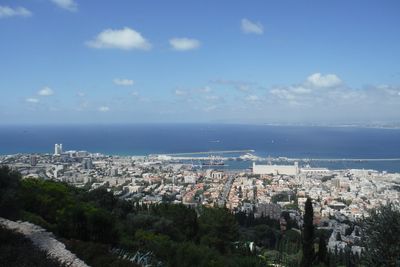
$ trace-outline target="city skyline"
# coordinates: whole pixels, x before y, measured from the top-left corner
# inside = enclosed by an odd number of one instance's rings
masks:
[[[0,47],[0,98],[0,124],[19,123],[132,123],[155,122],[248,123],[329,123],[398,122],[400,115],[400,56],[399,2],[394,1],[351,1],[320,2],[314,1],[289,2],[255,1],[248,2],[210,1],[195,2],[171,1],[167,3],[159,1],[119,1],[117,5],[108,1],[54,0],[7,1],[0,3],[0,29],[2,36]]]

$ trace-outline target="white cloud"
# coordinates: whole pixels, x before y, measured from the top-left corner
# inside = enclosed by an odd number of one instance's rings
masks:
[[[54,94],[54,92],[51,88],[47,87],[42,88],[40,91],[39,89],[38,95],[43,96],[50,96]]]
[[[200,47],[200,43],[199,41],[195,39],[185,38],[173,38],[169,40],[169,42],[171,46],[174,50],[183,51],[191,50],[196,49]]]
[[[4,18],[17,16],[24,17],[28,17],[32,15],[31,11],[23,7],[20,7],[12,8],[8,6],[0,6],[0,18]]]
[[[41,101],[39,99],[35,98],[26,98],[25,101],[29,103],[38,103]]]
[[[247,95],[249,96],[245,97],[245,100],[251,102],[255,102],[260,100],[260,97],[256,95]]]
[[[354,94],[348,94],[348,88],[341,88],[342,83],[341,79],[334,74],[323,75],[319,73],[314,73],[307,77],[307,79],[303,83],[295,85],[276,87],[269,91],[270,94],[279,99],[286,101],[296,101],[297,104],[305,104],[309,105],[318,101],[322,101],[330,97],[334,99],[343,98],[351,98]],[[324,90],[316,90],[322,88],[332,88],[328,91]]]
[[[140,95],[138,91],[134,91],[130,93],[132,94],[131,95],[135,97],[138,97]]]
[[[86,42],[86,45],[93,48],[102,49],[115,49],[130,50],[134,49],[147,50],[151,49],[151,44],[142,36],[140,32],[135,31],[135,30],[128,27],[124,27],[123,29],[107,29],[103,31],[96,36],[94,40]]]
[[[65,9],[69,11],[73,11],[73,12],[78,10],[78,6],[76,2],[73,0],[51,0],[52,2],[61,8]]]
[[[177,89],[175,91],[175,95],[178,96],[183,96],[187,95],[187,92],[183,90]]]
[[[98,111],[102,112],[106,112],[110,111],[110,108],[107,106],[102,106],[98,108]]]
[[[220,100],[220,97],[216,95],[206,95],[205,98],[207,101],[216,101]]]
[[[239,85],[235,86],[239,91],[245,92],[249,91],[251,87],[249,86],[251,85],[245,84],[237,84]]]
[[[134,83],[134,81],[129,79],[121,79],[117,78],[115,79],[114,80],[114,84],[121,86],[132,86]]]
[[[329,74],[323,75],[320,73],[314,73],[307,78],[307,82],[311,85],[315,87],[323,88],[334,87],[340,85],[342,82],[340,78],[334,74]]]
[[[77,95],[79,97],[84,97],[87,95],[83,92],[77,92],[76,96]]]
[[[294,93],[299,94],[308,94],[312,92],[313,91],[309,88],[306,88],[302,86],[292,86],[291,88],[290,86],[290,90]]]
[[[246,33],[247,34],[256,34],[260,35],[263,34],[264,31],[263,26],[262,24],[258,22],[256,23],[249,20],[245,18],[244,17],[241,21],[241,26],[242,32]]]
[[[219,79],[215,79],[217,80],[212,80],[209,82],[216,84],[227,86],[232,86],[236,89],[242,92],[247,92],[251,90],[254,86],[255,85],[251,82],[236,80],[231,80]]]
[[[210,105],[212,106],[208,106],[203,109],[203,111],[208,112],[209,112],[213,111],[217,109],[217,106],[215,105]]]
[[[77,111],[82,111],[86,110],[89,106],[89,101],[85,100],[84,100],[80,102],[78,107],[74,109]]]
[[[391,96],[400,96],[400,87],[398,87],[382,84],[384,85],[379,85],[375,88]]]
[[[282,89],[276,88],[271,90],[270,89],[270,93],[275,96],[281,99],[287,100],[291,100],[295,99],[295,95],[290,92],[290,91],[286,89]]]
[[[201,93],[210,93],[212,90],[212,88],[208,86],[206,86],[202,88],[199,90]]]

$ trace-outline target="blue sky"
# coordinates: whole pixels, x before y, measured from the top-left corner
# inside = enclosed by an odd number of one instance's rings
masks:
[[[0,0],[0,123],[121,123],[154,122],[267,123],[312,123],[391,122],[400,120],[400,1],[226,1],[204,0],[200,1],[122,0],[117,1],[95,0]]]

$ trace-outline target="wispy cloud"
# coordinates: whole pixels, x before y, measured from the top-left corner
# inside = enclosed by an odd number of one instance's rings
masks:
[[[73,0],[50,0],[59,7],[67,10],[70,11],[74,12],[78,10],[78,4]]]
[[[205,98],[205,100],[210,101],[218,101],[222,98],[220,96],[216,95],[207,95],[203,98]]]
[[[255,34],[259,35],[263,34],[264,30],[263,25],[259,22],[253,22],[245,18],[244,17],[241,21],[241,29],[243,33],[250,34]]]
[[[215,105],[209,105],[211,106],[207,106],[203,108],[203,111],[206,112],[210,112],[215,111],[218,107]]]
[[[17,7],[13,8],[8,6],[0,6],[0,18],[15,17],[28,17],[32,16],[32,12],[27,9],[23,7]]]
[[[143,37],[141,33],[135,30],[128,27],[121,29],[107,29],[101,32],[92,40],[86,42],[86,45],[92,48],[101,49],[114,49],[131,50],[136,49],[143,50],[147,50],[151,49],[151,44]]]
[[[29,103],[34,103],[35,104],[40,102],[41,101],[37,98],[26,98],[25,101]]]
[[[314,73],[307,78],[307,82],[311,85],[315,87],[325,88],[338,86],[342,84],[342,82],[340,78],[334,74],[328,74],[324,75],[320,73]]]
[[[51,96],[55,93],[54,92],[51,88],[46,86],[47,87],[45,87],[38,91],[38,95],[41,96]]]
[[[168,41],[173,49],[179,51],[186,51],[195,49],[199,48],[201,44],[199,40],[188,38],[173,38]]]
[[[134,81],[130,79],[123,79],[117,78],[113,80],[114,84],[121,86],[132,86],[134,85]]]
[[[296,116],[301,116],[305,119],[307,117],[334,118],[344,121],[349,120],[349,118],[359,118],[396,116],[400,115],[400,113],[396,110],[400,110],[400,86],[376,85],[372,85],[360,88],[347,86],[336,74],[325,74],[315,73],[308,76],[303,83],[290,85],[276,86],[268,90],[266,96],[267,106],[278,108],[289,108],[296,111]]]
[[[185,96],[189,93],[187,91],[179,89],[176,89],[175,92],[174,92],[176,96]]]
[[[211,80],[210,83],[215,84],[227,86],[231,86],[239,91],[244,92],[249,92],[255,85],[254,83],[245,81],[235,80],[217,79],[213,80]]]
[[[206,86],[201,88],[200,87],[199,92],[207,94],[208,93],[212,92],[212,88],[208,86]]]
[[[75,111],[82,111],[86,110],[89,106],[89,101],[85,100],[81,100],[83,101],[80,101],[78,105],[75,109]]]
[[[102,112],[106,112],[110,111],[110,108],[107,106],[100,106],[98,109],[98,111]]]
[[[249,95],[245,97],[245,100],[249,102],[256,102],[260,100],[260,97],[256,95]]]

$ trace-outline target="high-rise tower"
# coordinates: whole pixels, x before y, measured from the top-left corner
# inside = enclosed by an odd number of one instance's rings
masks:
[[[62,144],[55,144],[54,153],[54,155],[61,155],[62,153]]]

